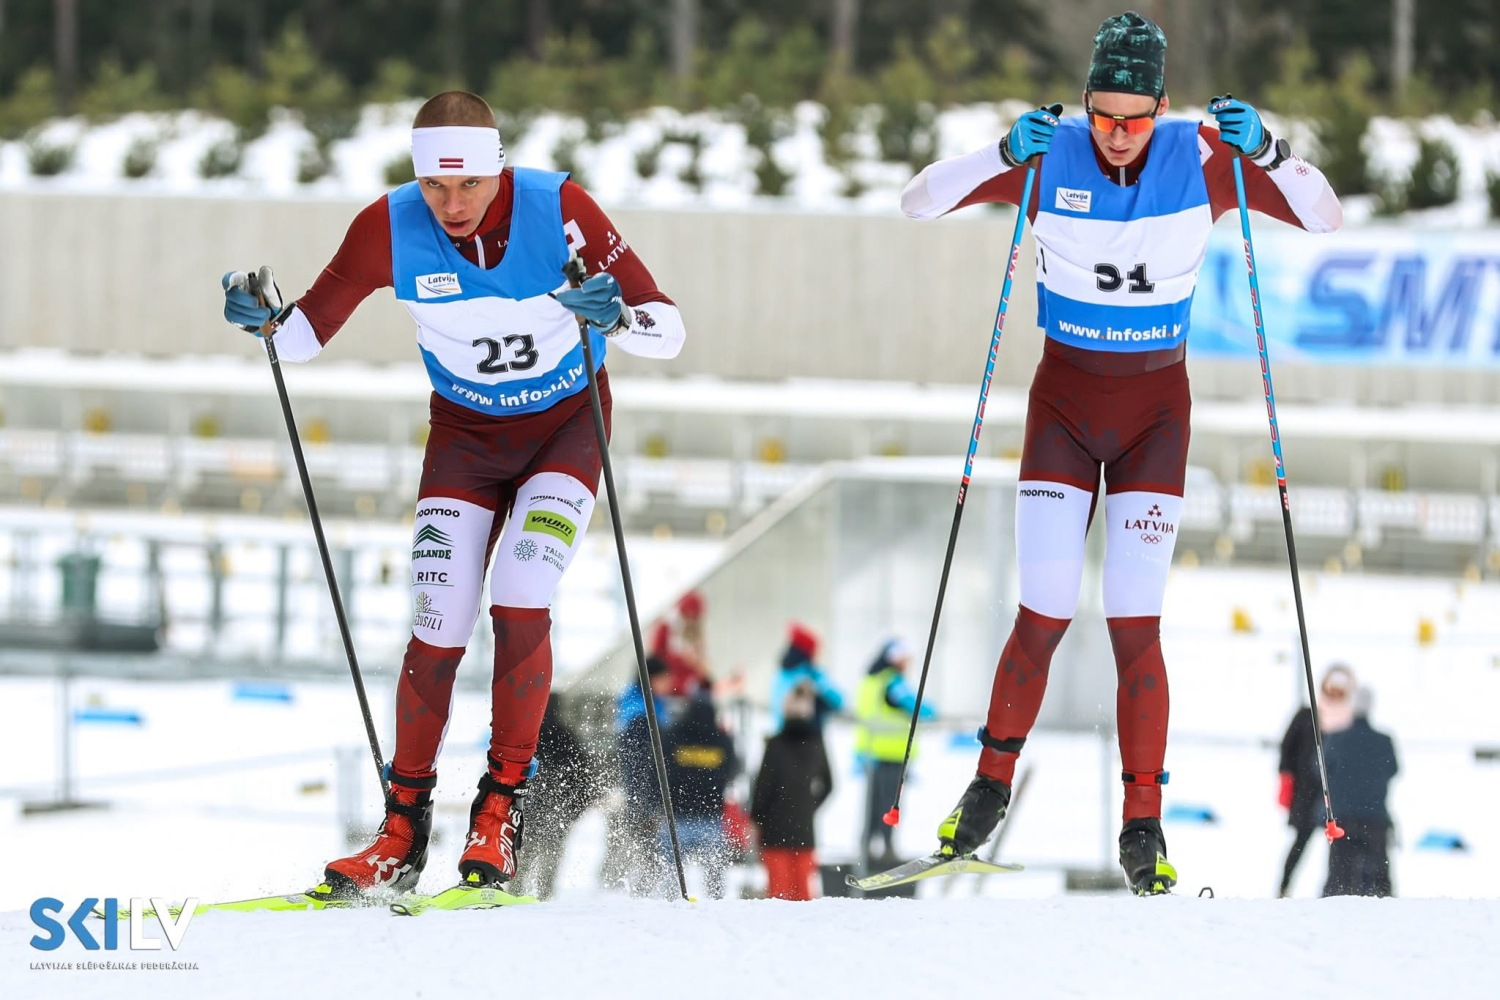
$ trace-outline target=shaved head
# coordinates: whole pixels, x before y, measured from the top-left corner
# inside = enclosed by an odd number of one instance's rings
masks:
[[[439,94],[426,101],[418,111],[412,125],[413,129],[448,126],[468,126],[495,128],[496,123],[493,111],[484,99],[472,93],[461,91],[447,91]]]

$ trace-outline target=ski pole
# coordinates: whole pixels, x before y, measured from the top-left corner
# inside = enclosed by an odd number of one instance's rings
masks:
[[[964,504],[970,482],[988,396],[1006,315],[1036,172],[1036,158],[1032,157],[1028,164],[1009,253],[1007,266],[964,465],[925,652],[894,802],[882,819],[889,826],[895,827],[900,821],[900,801],[912,751],[917,720],[923,699],[943,603],[957,541]]]
[[[579,316],[578,324],[583,351],[585,369],[608,504],[621,572],[629,622],[638,670],[638,679],[644,702],[655,768],[672,848],[679,889],[683,899],[689,899],[682,854],[665,764],[663,744],[647,667],[643,638],[631,578],[608,444],[587,321]],[[580,287],[587,276],[585,265],[577,254],[573,254],[562,269],[572,288]]]
[[[1321,727],[1318,717],[1315,687],[1311,667],[1309,643],[1295,545],[1268,351],[1266,340],[1241,160],[1241,156],[1234,155],[1232,164],[1250,291],[1251,302],[1278,487],[1300,638],[1302,658],[1312,711],[1314,739],[1326,814],[1325,834],[1330,842],[1344,836],[1344,831],[1336,822],[1331,800]]]
[[[345,612],[305,460],[274,342],[275,320],[273,316],[260,328],[288,432],[295,463],[309,514],[338,626],[347,657],[369,744],[383,795],[389,797],[385,764],[373,721]],[[262,306],[266,305],[261,274],[251,272],[248,276],[248,290]]]

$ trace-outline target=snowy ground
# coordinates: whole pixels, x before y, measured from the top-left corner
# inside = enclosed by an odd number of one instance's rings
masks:
[[[253,998],[267,996],[454,997],[492,990],[501,995],[557,997],[859,997],[926,998],[1004,997],[1217,998],[1442,997],[1448,1000],[1491,998],[1500,975],[1500,907],[1493,902],[1336,900],[1329,902],[1102,898],[1064,898],[1016,904],[979,900],[688,903],[605,901],[475,913],[436,913],[409,920],[374,911],[201,917],[192,924],[176,958],[197,968],[179,971],[45,971],[29,968],[36,961],[75,962],[98,958],[69,947],[40,958],[20,941],[29,929],[22,914],[0,915],[0,991],[11,1000],[68,996]]]
[[[86,897],[232,898],[304,887],[344,845],[341,812],[374,821],[378,807],[358,716],[345,683],[296,683],[280,701],[220,681],[161,684],[76,679],[67,695],[67,709],[137,711],[141,722],[80,722],[69,747],[78,797],[107,807],[25,817],[20,803],[52,798],[60,765],[61,688],[51,679],[0,677],[0,844],[11,863],[0,887],[0,997],[285,995],[289,983],[338,983],[340,992],[443,997],[502,976],[555,996],[843,996],[884,987],[897,996],[967,996],[976,991],[1022,997],[1494,996],[1500,965],[1487,945],[1500,929],[1500,765],[1475,758],[1474,748],[1500,744],[1495,657],[1500,587],[1374,576],[1316,577],[1307,590],[1318,658],[1347,657],[1378,692],[1376,722],[1396,733],[1403,772],[1391,791],[1399,838],[1393,856],[1397,901],[1318,900],[1327,849],[1313,843],[1287,901],[1271,900],[1289,833],[1275,804],[1275,741],[1298,698],[1283,573],[1200,569],[1173,573],[1165,623],[1174,705],[1166,837],[1183,879],[1179,898],[1150,901],[1063,893],[1065,871],[1108,868],[1119,808],[1113,741],[1094,733],[1037,732],[1026,750],[1034,777],[1012,820],[1003,855],[1029,866],[1024,875],[924,885],[916,901],[823,900],[804,905],[742,900],[690,904],[638,899],[599,882],[605,817],[593,811],[572,832],[557,902],[523,910],[399,919],[382,912],[202,916],[193,921],[178,953],[86,952],[72,940],[53,953],[32,948],[31,901],[50,895],[73,906]],[[924,851],[973,767],[972,721],[950,704],[948,728],[927,731],[905,800],[897,847],[908,856]],[[440,888],[453,873],[488,724],[486,699],[461,693],[444,750],[433,853],[423,888]],[[829,732],[837,792],[818,819],[821,860],[837,863],[852,856],[864,796],[844,722]],[[45,969],[36,962],[192,962],[189,970]],[[369,693],[388,750],[390,691],[380,682]],[[1418,647],[1413,623],[1423,614],[1440,623],[1436,646]],[[1429,833],[1458,832],[1468,850],[1433,850]],[[1229,608],[1245,608],[1258,631],[1232,634]],[[761,886],[759,870],[738,870],[731,891]],[[1211,902],[1190,895],[1207,884],[1219,897]]]

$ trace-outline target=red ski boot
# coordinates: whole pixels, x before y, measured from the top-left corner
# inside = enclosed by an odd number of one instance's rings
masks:
[[[458,866],[463,884],[501,886],[517,872],[516,856],[521,846],[523,818],[519,800],[524,796],[528,765],[496,760],[491,756],[488,769],[478,782],[479,791],[472,805],[468,838]]]
[[[408,888],[415,885],[426,863],[432,820],[431,794],[437,777],[415,778],[392,772],[390,780],[390,791],[386,800],[386,815],[374,841],[368,848],[354,855],[328,863],[323,878],[335,896],[354,897],[376,890]]]

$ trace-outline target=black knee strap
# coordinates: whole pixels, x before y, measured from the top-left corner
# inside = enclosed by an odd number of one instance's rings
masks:
[[[389,774],[391,790],[385,797],[385,806],[388,812],[405,816],[420,824],[428,823],[432,813],[431,790],[435,787],[437,780],[436,776],[418,777],[403,775],[393,770]],[[397,787],[418,791],[415,802],[405,803],[396,797],[395,791]]]
[[[985,748],[997,751],[1019,754],[1026,743],[1026,737],[1015,737],[1004,739],[996,739],[989,734],[986,728],[982,727],[978,730],[977,738]]]
[[[1136,772],[1122,771],[1121,779],[1125,785],[1164,785],[1168,783],[1170,775],[1169,771],[1143,772]]]
[[[392,770],[388,777],[390,784],[414,790],[430,790],[436,787],[437,780],[436,775],[425,777],[408,776]]]

